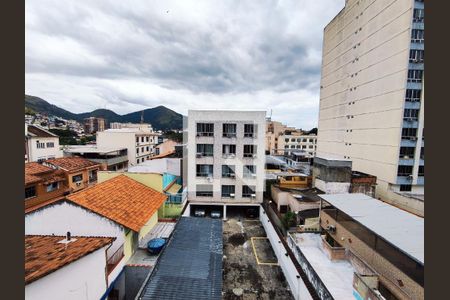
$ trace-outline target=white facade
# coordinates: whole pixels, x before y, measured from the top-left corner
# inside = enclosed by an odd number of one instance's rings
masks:
[[[120,147],[127,148],[128,152],[128,156],[129,166],[133,166],[148,160],[155,152],[155,147],[158,141],[158,134],[147,128],[124,128],[120,129],[110,129],[97,133],[97,138],[96,142],[98,147]]]
[[[161,173],[159,174],[167,173],[178,176],[181,176],[181,158],[161,158],[159,159],[154,159],[146,161],[140,165],[129,168],[127,172],[134,173]]]
[[[30,300],[57,300],[61,299],[74,300],[82,299],[91,300],[98,300],[105,293],[107,288],[106,275],[106,260],[105,251],[108,246],[105,246],[35,281],[25,286],[25,299]]]
[[[187,177],[188,199],[192,204],[199,203],[221,204],[219,203],[242,204],[261,203],[263,198],[264,184],[265,150],[265,111],[229,111],[207,110],[189,110],[188,114],[187,135]],[[244,166],[255,166],[247,168],[244,176]],[[234,168],[234,172],[230,171],[226,166]]]
[[[116,237],[116,239],[108,250],[109,255],[113,254],[125,243],[125,235],[124,228],[120,225],[108,219],[81,207],[67,202],[62,202],[32,212],[25,215],[25,235],[65,235],[70,231],[72,236],[93,236]]]
[[[377,176],[376,196],[408,210],[408,202],[413,203],[401,195],[423,194],[424,180],[423,166],[424,162],[423,120],[424,110],[423,73],[423,58],[415,59],[417,53],[423,55],[424,39],[413,38],[419,33],[423,34],[423,2],[414,0],[396,1],[391,4],[381,0],[369,1],[348,0],[343,10],[325,27],[324,31],[317,152],[317,156],[336,155],[343,159],[352,160],[354,170]],[[419,72],[417,77],[412,73]]]
[[[316,146],[317,140],[317,135],[293,135],[285,134],[279,136],[278,139],[279,150],[292,151],[296,151],[301,150],[305,151],[311,155],[311,156],[315,156],[316,152],[317,144]]]
[[[26,144],[28,156],[26,159],[27,162],[36,162],[41,161],[52,158],[58,158],[63,156],[63,152],[60,148],[58,136],[42,128],[37,126],[39,130],[43,130],[46,134],[46,136],[37,136],[33,134],[28,131],[28,126],[29,125],[25,124],[25,134]]]

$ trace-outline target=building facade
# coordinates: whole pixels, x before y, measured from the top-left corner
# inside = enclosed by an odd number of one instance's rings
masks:
[[[105,120],[104,118],[94,117],[84,118],[84,127],[85,133],[89,133],[90,134],[98,132],[106,130],[105,129]]]
[[[226,211],[226,204],[259,204],[263,201],[264,181],[265,147],[264,131],[265,127],[265,111],[239,111],[189,110],[188,114],[187,135],[187,179],[188,199],[191,204],[223,204]]]
[[[290,134],[294,133],[300,135],[304,133],[302,131],[293,127],[289,127],[277,121],[272,121],[269,117],[266,121],[266,132],[265,136],[266,142],[266,146],[265,150],[267,154],[277,154],[277,149],[285,149],[280,147],[278,142],[280,136],[286,133]]]
[[[33,125],[25,124],[25,162],[40,162],[52,158],[58,158],[63,156],[62,152],[59,145],[59,137],[47,130],[37,125]]]
[[[377,176],[376,197],[418,214],[423,214],[424,172],[424,93],[423,89],[424,71],[424,1],[413,0],[392,2],[390,6],[385,0],[367,1],[348,0],[342,10],[324,29],[317,156],[336,155],[343,159],[351,159],[354,170]]]
[[[276,150],[275,154],[287,154],[291,152],[302,150],[306,152],[311,156],[315,156],[316,152],[317,145],[317,136],[313,134],[307,135],[283,134],[278,137],[278,147]]]
[[[139,127],[115,129],[110,129],[97,133],[97,137],[96,141],[99,148],[123,147],[127,149],[129,166],[133,166],[150,159],[151,156],[155,155],[155,147],[158,141],[158,133],[155,133],[149,126],[143,126]]]
[[[95,145],[79,145],[75,146],[66,146],[62,149],[65,157],[82,157],[89,160],[101,164],[101,170],[116,171],[126,171],[128,167],[128,158],[127,149],[119,147],[115,148],[100,148]]]

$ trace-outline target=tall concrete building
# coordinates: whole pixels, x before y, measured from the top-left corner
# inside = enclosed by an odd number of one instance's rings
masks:
[[[105,119],[103,118],[94,117],[84,118],[84,127],[85,133],[89,133],[90,134],[103,131],[105,130]]]
[[[189,110],[187,124],[187,171],[187,185],[191,211],[197,207],[221,210],[225,219],[228,207],[239,207],[259,206],[263,199],[265,167],[265,111],[230,111],[208,110]]]
[[[377,176],[376,197],[419,215],[423,215],[424,187],[424,88],[424,2],[416,0],[347,0],[345,6],[338,14],[324,29],[317,156],[352,160],[354,170]]]

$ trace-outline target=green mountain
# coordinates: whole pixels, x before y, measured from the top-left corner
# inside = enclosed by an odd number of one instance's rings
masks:
[[[58,107],[38,97],[27,95],[25,95],[25,110],[56,116],[66,119],[71,119],[79,121],[77,122],[82,122],[84,118],[93,117],[101,117],[105,118],[107,123],[114,122],[127,122],[140,123],[142,111],[139,111],[123,115],[120,115],[108,109],[99,109],[89,112],[76,114]],[[157,130],[182,129],[182,124],[183,116],[180,114],[163,106],[157,106],[157,107],[146,109],[143,112],[144,122],[152,124],[153,128]]]

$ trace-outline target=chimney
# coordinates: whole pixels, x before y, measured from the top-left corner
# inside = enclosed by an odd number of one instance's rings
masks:
[[[71,233],[68,231],[66,235],[66,240],[69,241],[71,240]]]

